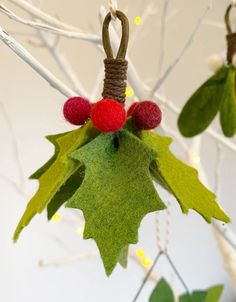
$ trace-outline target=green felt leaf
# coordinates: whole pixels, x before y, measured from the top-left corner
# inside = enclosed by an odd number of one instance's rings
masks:
[[[222,129],[225,136],[230,137],[234,136],[236,130],[236,81],[235,76],[236,78],[236,69],[232,66],[230,66],[229,69],[226,81],[223,92],[223,96],[222,101],[220,108],[220,120]]]
[[[185,294],[180,297],[179,302],[219,302],[222,295],[223,289],[223,285],[219,285],[217,286],[211,287],[211,288],[205,291],[195,291],[191,294]]]
[[[173,302],[175,301],[172,289],[171,288],[169,285],[165,280],[166,279],[161,279],[156,286],[153,291],[149,299],[149,302]]]
[[[81,164],[69,158],[69,154],[78,148],[82,146],[98,135],[98,131],[92,126],[91,122],[87,122],[84,126],[56,139],[59,148],[59,152],[55,160],[39,178],[39,188],[37,192],[29,202],[25,211],[15,231],[14,238],[15,242],[17,240],[22,229],[31,221],[32,217],[38,213],[41,213],[47,205],[52,199],[64,183],[77,171]]]
[[[77,170],[60,188],[49,203],[47,207],[48,220],[49,219],[50,220],[53,216],[63,204],[69,200],[80,186],[83,180],[85,171],[84,166],[80,166]]]
[[[125,130],[123,130],[117,134],[119,139],[119,148],[114,143],[114,135],[106,134],[101,134],[88,144],[72,153],[72,158],[77,160],[85,166],[85,176],[81,186],[68,202],[65,206],[81,209],[84,215],[86,224],[85,223],[84,238],[86,239],[93,238],[97,243],[105,268],[107,274],[110,275],[115,266],[118,261],[122,251],[128,244],[137,243],[138,237],[138,228],[143,217],[147,214],[151,212],[164,209],[165,207],[157,193],[153,184],[149,169],[150,163],[156,158],[156,153],[143,144],[137,137]]]
[[[223,93],[224,91],[224,87],[229,69],[227,66],[223,66],[218,72],[211,77],[192,95],[183,108],[179,116],[178,121],[178,126],[180,131],[183,136],[188,137],[192,137],[199,134],[205,130],[210,124],[216,115],[219,110],[222,100]]]
[[[189,209],[193,209],[205,218],[210,224],[212,217],[225,222],[230,222],[230,218],[226,215],[221,207],[216,203],[216,196],[201,183],[198,178],[198,172],[193,168],[185,164],[179,160],[170,152],[169,147],[172,141],[172,138],[161,136],[149,131],[135,132],[145,144],[151,149],[155,150],[157,154],[156,162],[155,160],[151,166],[151,173],[159,182],[173,194],[179,203],[183,212],[184,213],[188,213]]]
[[[68,134],[68,132],[65,132],[67,133],[63,133],[54,135],[47,136],[46,139],[52,143],[54,143],[53,144],[55,148],[54,155],[39,169],[30,176],[29,179],[39,179],[40,176],[45,173],[48,169],[55,161],[59,153],[59,146],[57,142],[57,139],[64,136]]]

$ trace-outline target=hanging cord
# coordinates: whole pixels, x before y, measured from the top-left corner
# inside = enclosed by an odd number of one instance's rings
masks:
[[[161,236],[160,227],[159,216],[157,212],[156,215],[155,219],[156,223],[156,237],[158,250],[159,250],[150,269],[147,273],[139,288],[138,289],[136,294],[132,302],[136,302],[138,298],[139,298],[142,291],[155,267],[162,255],[165,256],[168,262],[175,274],[181,284],[187,293],[190,293],[190,291],[179,271],[175,265],[168,252],[168,248],[170,241],[170,214],[171,214],[169,209],[170,207],[170,201],[168,201],[167,204],[167,213],[165,223],[166,224],[165,241],[164,245],[161,244]]]
[[[115,0],[109,0],[108,2],[108,6],[111,14],[114,19],[118,18],[117,17],[116,13],[118,8],[117,1]]]
[[[232,59],[234,55],[236,52],[236,33],[233,32],[230,20],[230,15],[231,9],[236,5],[232,0],[232,3],[227,7],[225,15],[225,22],[227,31],[227,35],[226,36],[228,48],[227,51],[227,58],[228,64],[230,64],[232,63]]]
[[[117,18],[121,21],[122,27],[122,36],[120,46],[116,58],[114,58],[112,49],[111,44],[109,32],[109,25],[111,21],[112,17],[112,13],[108,13],[104,20],[103,27],[103,31],[102,36],[104,49],[107,57],[104,61],[105,67],[105,75],[103,92],[102,94],[103,98],[110,98],[122,103],[126,102],[125,101],[125,94],[127,75],[128,63],[125,59],[126,54],[128,45],[129,35],[129,23],[127,18],[123,12],[117,10],[115,13]]]
[[[165,222],[165,242],[163,246],[161,243],[161,233],[160,226],[159,215],[158,210],[155,215],[156,233],[156,238],[157,246],[158,250],[164,252],[168,249],[170,241],[170,227],[171,223],[170,216],[171,216],[170,209],[171,204],[169,200],[167,203],[166,217]]]
[[[184,280],[179,271],[175,265],[173,261],[167,252],[168,251],[160,251],[162,252],[158,252],[157,256],[156,256],[154,261],[153,264],[150,269],[147,273],[136,294],[132,302],[136,302],[138,298],[139,298],[142,291],[155,267],[162,255],[165,256],[170,265],[171,266],[179,281],[181,283],[187,294],[190,294],[190,291]]]
[[[144,287],[148,280],[156,265],[161,256],[162,256],[163,252],[158,252],[157,256],[156,256],[154,261],[153,264],[150,269],[147,273],[144,279],[135,296],[133,300],[132,301],[132,302],[136,302],[140,295]]]

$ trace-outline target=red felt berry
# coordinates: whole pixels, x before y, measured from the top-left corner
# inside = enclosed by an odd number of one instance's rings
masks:
[[[63,109],[63,113],[66,120],[72,124],[75,125],[83,125],[85,122],[90,116],[91,106],[90,102],[86,99],[81,97],[73,97],[69,99],[68,99],[64,105]]]
[[[144,101],[139,103],[133,111],[132,115],[134,123],[136,127],[142,130],[150,130],[155,128],[161,123],[162,115],[161,111],[158,105],[151,101]]]
[[[93,107],[91,111],[91,119],[96,128],[103,132],[115,132],[122,128],[125,123],[126,119],[126,112],[124,108],[123,104],[120,103],[112,99],[102,99],[102,100],[96,103]]]
[[[140,103],[138,102],[134,102],[130,107],[127,112],[127,116],[132,116],[133,112],[137,107]]]

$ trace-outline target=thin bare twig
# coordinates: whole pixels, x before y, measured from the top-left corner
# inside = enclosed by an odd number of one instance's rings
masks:
[[[199,19],[196,26],[193,31],[177,58],[172,62],[161,77],[154,86],[151,92],[151,98],[156,93],[167,78],[171,73],[182,58],[186,52],[192,44],[199,30],[206,15],[210,9],[210,5],[208,5],[206,9],[202,15]]]
[[[58,28],[64,29],[66,30],[79,32],[80,30],[74,26],[67,24],[44,12],[40,9],[38,8],[26,1],[16,0],[7,0],[10,2],[14,4],[26,12],[29,13],[35,17],[39,20],[43,21],[48,24]]]
[[[19,43],[0,27],[0,39],[3,42],[15,53],[30,66],[54,88],[58,90],[60,92],[67,97],[71,97],[76,95],[78,94],[68,87],[57,78],[49,71],[38,61]]]
[[[6,183],[7,183],[19,194],[25,198],[29,198],[29,195],[24,192],[21,188],[22,187],[19,187],[17,183],[8,177],[2,174],[0,174],[0,180],[5,182]]]
[[[160,44],[160,51],[158,67],[158,73],[159,75],[162,71],[163,63],[164,63],[165,51],[165,44],[166,26],[167,16],[168,8],[170,0],[165,0],[163,8],[163,10],[161,18],[161,27]]]
[[[18,16],[3,5],[0,5],[0,12],[1,12],[6,15],[11,19],[15,21],[33,28],[43,31],[45,31],[51,34],[62,36],[67,38],[76,39],[87,41],[94,43],[98,43],[101,44],[101,37],[97,35],[78,32],[69,31],[58,28],[45,24],[32,21],[26,20]]]
[[[73,70],[69,62],[65,56],[57,49],[57,45],[59,42],[59,36],[57,36],[55,41],[53,44],[49,42],[49,40],[46,36],[44,32],[37,30],[37,33],[44,46],[46,47],[53,58],[62,72],[68,80],[73,87],[77,94],[81,96],[87,97],[87,92],[80,81],[79,80],[77,76]]]
[[[22,191],[24,188],[24,174],[22,165],[20,160],[19,153],[20,155],[19,151],[16,136],[9,116],[7,112],[3,103],[1,101],[0,103],[0,109],[3,116],[5,120],[7,126],[9,130],[9,136],[11,140],[13,153],[19,176],[19,187]]]

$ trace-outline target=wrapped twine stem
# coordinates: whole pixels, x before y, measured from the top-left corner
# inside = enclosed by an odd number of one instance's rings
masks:
[[[236,33],[233,32],[232,29],[230,21],[230,13],[233,6],[234,5],[230,4],[227,9],[225,15],[225,21],[227,32],[228,34],[226,35],[227,45],[227,60],[228,64],[230,64],[232,63],[232,59],[234,55],[236,52]]]
[[[123,103],[125,102],[125,94],[127,75],[128,62],[126,60],[120,59],[106,59],[104,60],[105,68],[105,75],[103,92],[102,94],[103,98],[110,98]]]
[[[236,33],[231,33],[233,34],[229,34],[226,36],[227,42],[227,47],[228,45],[227,52],[227,61],[230,65],[232,63],[232,59],[234,55],[236,52]]]
[[[127,75],[128,63],[125,59],[126,54],[127,50],[129,35],[129,23],[127,18],[124,13],[116,10],[116,17],[121,21],[122,25],[122,36],[120,46],[116,57],[114,59],[111,45],[109,33],[109,25],[112,18],[111,13],[108,13],[104,20],[103,27],[103,44],[107,57],[104,61],[105,69],[105,73],[104,86],[102,94],[103,98],[113,99],[124,104],[125,100],[125,94]]]

